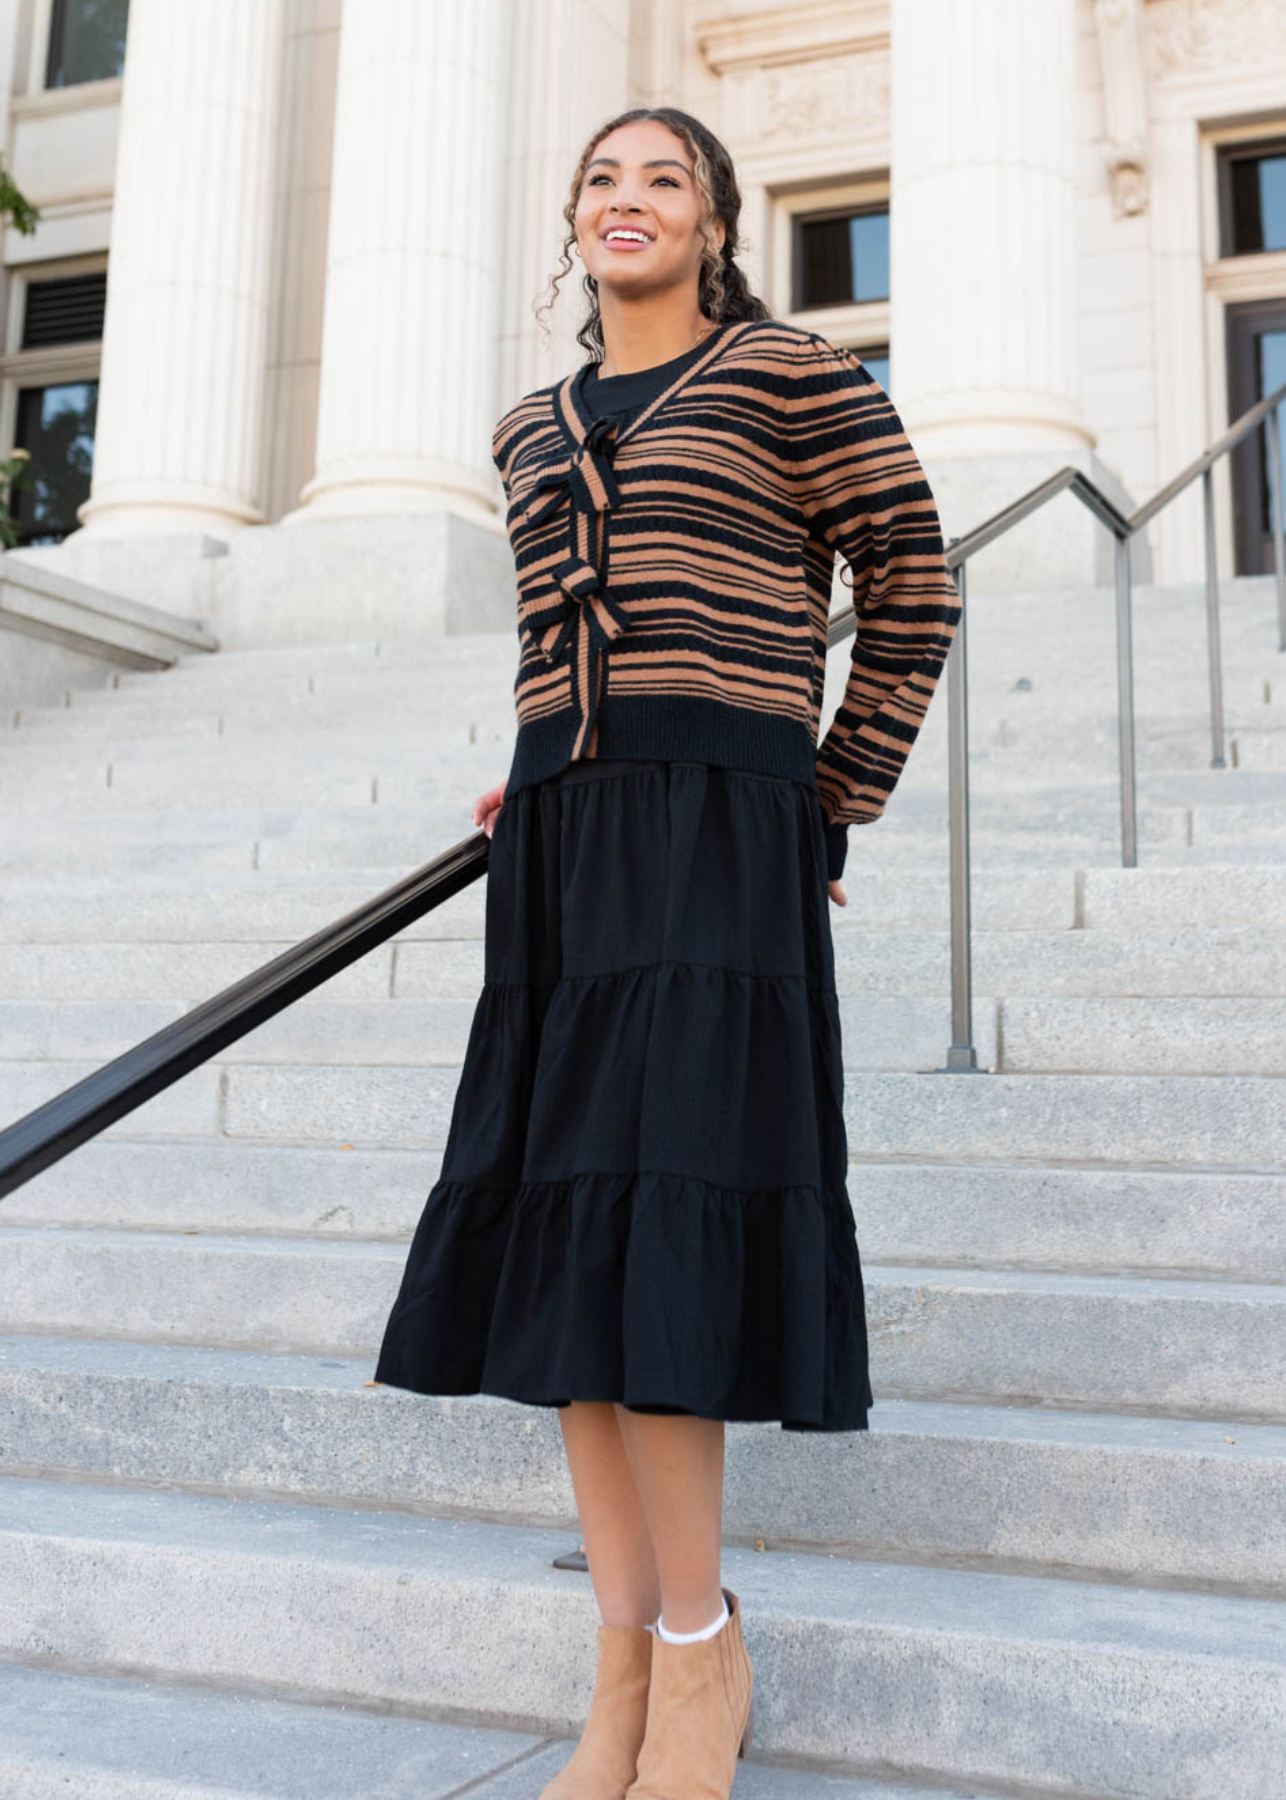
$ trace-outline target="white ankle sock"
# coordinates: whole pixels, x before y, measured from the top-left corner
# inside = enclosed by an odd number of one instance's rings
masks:
[[[665,1627],[661,1618],[657,1619],[654,1629],[659,1637],[667,1643],[681,1644],[710,1639],[728,1622],[730,1615],[725,1599],[722,1603],[720,1616],[706,1627],[690,1633],[674,1633]]]

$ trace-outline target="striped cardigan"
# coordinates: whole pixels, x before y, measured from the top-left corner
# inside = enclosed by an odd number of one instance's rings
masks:
[[[586,756],[693,760],[788,776],[816,789],[823,818],[829,877],[843,873],[849,826],[879,819],[919,731],[960,616],[959,592],[946,562],[935,499],[890,399],[853,352],[781,320],[751,320],[716,326],[704,351],[625,426],[587,414],[575,373],[519,399],[496,423],[491,451],[507,500],[506,525],[515,562],[520,656],[514,687],[518,729],[506,796]],[[845,691],[822,742],[818,741],[835,554],[850,567],[857,622]]]

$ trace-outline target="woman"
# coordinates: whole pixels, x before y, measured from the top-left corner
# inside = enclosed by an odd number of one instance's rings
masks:
[[[505,487],[519,601],[518,738],[508,779],[478,798],[472,816],[490,837],[485,970],[439,1179],[417,1228],[375,1377],[423,1393],[490,1393],[557,1408],[599,1614],[596,1683],[583,1736],[544,1800],[659,1800],[728,1793],[749,1733],[753,1681],[736,1594],[720,1584],[724,1421],[775,1420],[786,1430],[865,1430],[871,1403],[862,1277],[848,1192],[840,1032],[827,897],[841,906],[848,825],[878,819],[925,713],[959,614],[932,496],[888,399],[853,353],[771,317],[735,264],[740,196],[725,148],[691,115],[664,106],[620,114],[585,146],[565,213],[591,305],[578,339],[597,354],[567,378],[520,399],[496,425],[492,453]],[[843,700],[822,746],[816,745],[835,552],[851,567],[861,627]]]

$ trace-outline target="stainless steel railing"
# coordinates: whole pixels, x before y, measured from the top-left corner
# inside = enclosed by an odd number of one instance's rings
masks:
[[[1249,408],[1216,440],[1147,502],[1127,517],[1084,473],[1068,465],[946,547],[946,562],[955,572],[963,610],[947,659],[950,907],[952,1040],[942,1072],[979,1072],[972,1028],[972,1000],[967,712],[967,618],[966,587],[968,558],[1067,490],[1090,509],[1113,534],[1115,598],[1119,778],[1122,866],[1137,867],[1137,826],[1132,643],[1130,540],[1200,475],[1204,489],[1205,587],[1212,768],[1225,768],[1222,669],[1212,468],[1215,462],[1259,426],[1265,431],[1277,603],[1278,651],[1286,651],[1286,545],[1283,540],[1279,420],[1286,384],[1281,385]],[[827,650],[854,632],[857,618],[851,608],[832,617],[828,629]]]

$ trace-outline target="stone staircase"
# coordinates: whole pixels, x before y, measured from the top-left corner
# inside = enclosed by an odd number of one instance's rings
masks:
[[[846,1050],[850,1180],[872,1329],[872,1431],[801,1440],[774,1425],[728,1425],[724,1580],[742,1595],[756,1677],[756,1743],[734,1786],[743,1800],[1061,1796],[1282,1800],[1286,1768],[1286,658],[1277,652],[1271,580],[1228,582],[1222,596],[1228,768],[1210,770],[1201,589],[1142,589],[1134,604],[1141,866],[1120,867],[1110,592],[969,598],[975,1074],[940,1074],[950,1037],[944,683],[884,820],[851,833],[844,908],[832,907]],[[596,1611],[587,1573],[554,1566],[580,1539],[555,1416],[487,1396],[431,1399],[369,1385],[410,1234],[438,1169],[483,963],[481,881],[7,1197],[0,1220],[0,1795],[109,1800],[535,1796],[565,1759],[588,1705]],[[508,769],[515,646],[509,635],[195,656],[0,724],[0,1122],[11,1121],[472,832],[470,802]],[[835,650],[826,713],[838,698],[846,652]]]

